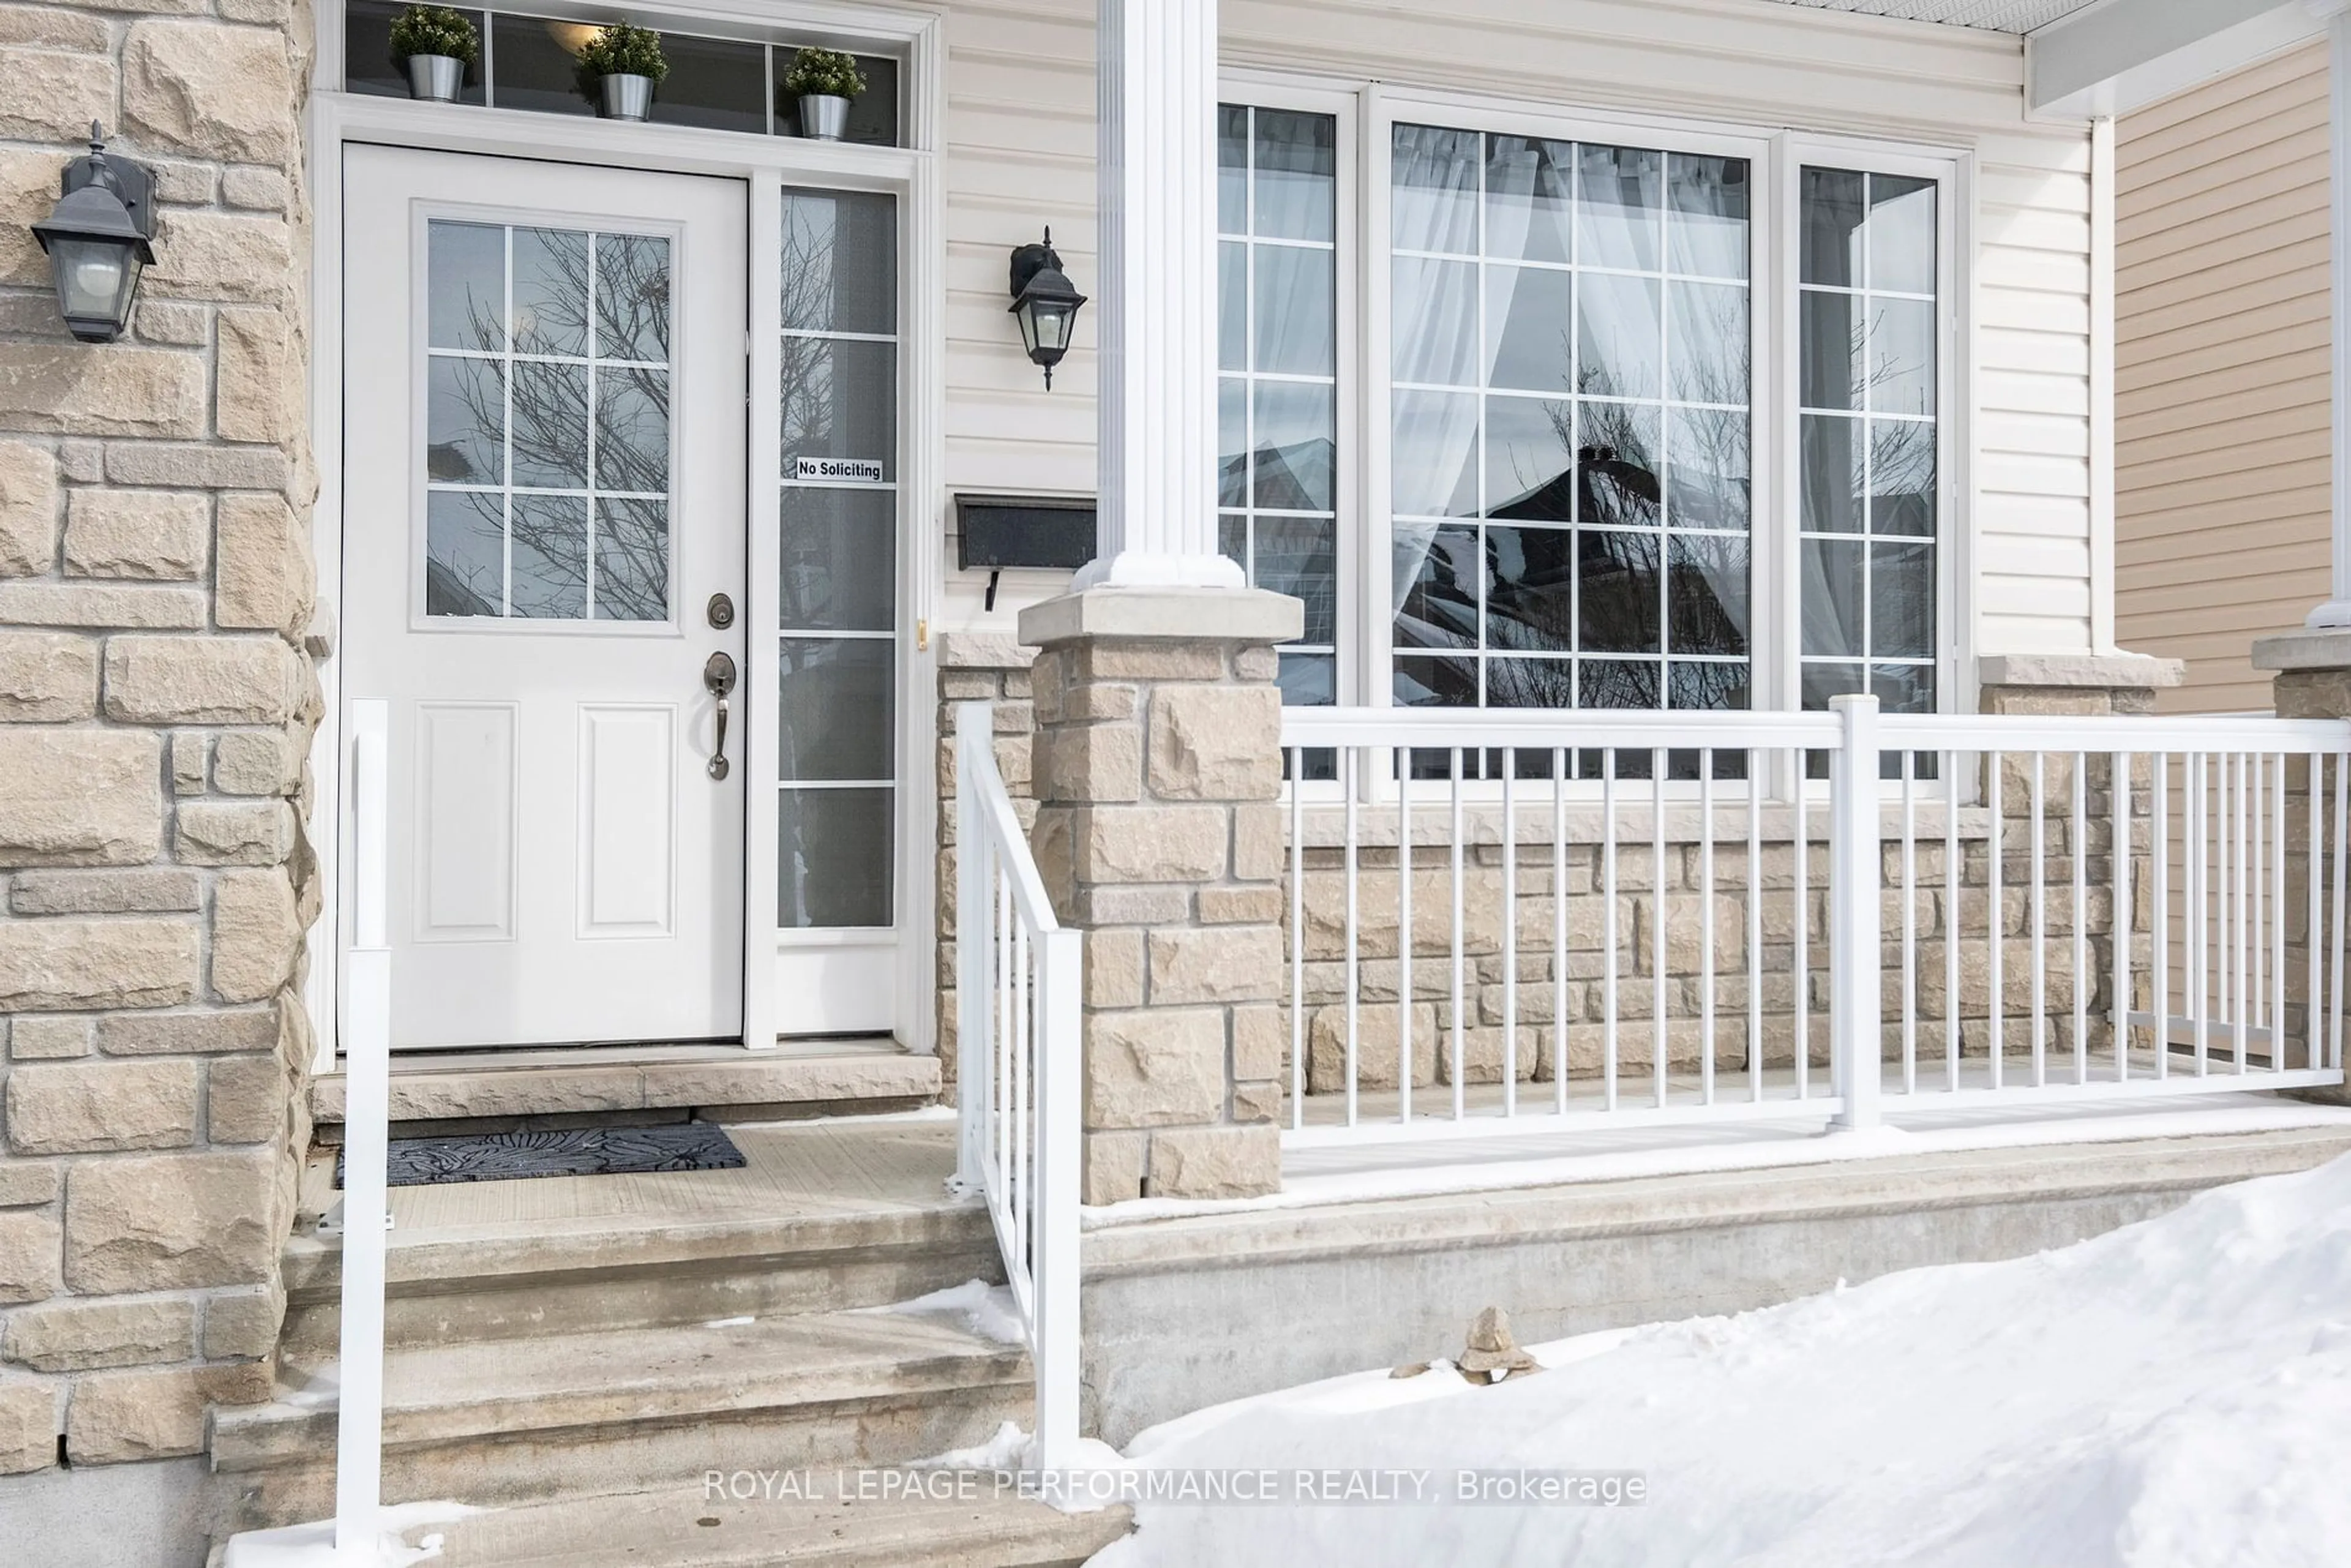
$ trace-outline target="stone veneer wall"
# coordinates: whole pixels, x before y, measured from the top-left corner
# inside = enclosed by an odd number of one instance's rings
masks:
[[[277,1256],[293,1209],[294,1157],[308,1140],[301,1080],[312,1046],[298,998],[302,936],[317,908],[304,756],[320,708],[308,642],[313,594],[306,516],[316,487],[305,430],[308,213],[301,183],[300,114],[312,46],[309,13],[298,0],[104,0],[79,7],[0,3],[0,1014],[5,1014],[5,1153],[0,1153],[0,1474],[70,1463],[97,1465],[200,1452],[207,1404],[265,1399],[283,1305]],[[159,176],[160,222],[132,330],[114,345],[76,345],[58,323],[47,262],[30,235],[93,120]]]

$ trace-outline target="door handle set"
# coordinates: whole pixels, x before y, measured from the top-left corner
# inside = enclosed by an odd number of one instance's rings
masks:
[[[706,765],[707,775],[714,780],[725,780],[729,775],[732,765],[725,753],[729,718],[729,697],[737,684],[737,665],[729,654],[719,651],[712,654],[704,665],[703,679],[705,686],[716,699],[716,750]]]

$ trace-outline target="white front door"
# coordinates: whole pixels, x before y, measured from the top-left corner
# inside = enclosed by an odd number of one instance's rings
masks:
[[[747,196],[741,182],[356,145],[345,149],[344,697],[389,699],[392,1045],[415,1048],[741,1038],[746,807],[741,690],[718,694],[745,659]]]

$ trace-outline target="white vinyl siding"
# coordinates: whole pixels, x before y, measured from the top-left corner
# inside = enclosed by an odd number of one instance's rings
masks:
[[[2329,569],[2329,217],[2326,50],[2322,45],[2296,50],[2182,93],[2123,120],[2117,136],[2117,641],[2135,651],[2186,659],[2187,685],[2159,696],[2170,711],[2213,712],[2269,707],[2270,678],[2249,664],[2254,638],[2296,628],[2325,593]]]
[[[1975,580],[1961,590],[1960,610],[1974,606],[1976,652],[2083,652],[2089,646],[2089,141],[2085,127],[2027,125],[2022,117],[2022,41],[2008,35],[1734,0],[1461,0],[1405,7],[1368,0],[1225,0],[1221,19],[1225,68],[1449,89],[1603,113],[1612,110],[1751,131],[1783,127],[1976,152],[1975,204],[1961,207],[1962,234],[1973,233],[1972,386],[1963,378],[1957,414],[1962,468],[1976,492],[1969,542],[1965,497],[1947,536]],[[950,489],[1088,492],[1092,488],[1092,311],[1049,395],[1004,316],[1008,254],[1050,223],[1079,288],[1094,286],[1093,0],[957,0],[947,11],[946,194],[948,343],[946,483]],[[983,581],[950,572],[939,615],[948,628],[977,623]],[[1008,628],[1019,605],[1054,589],[1055,579],[1006,577],[990,625]]]

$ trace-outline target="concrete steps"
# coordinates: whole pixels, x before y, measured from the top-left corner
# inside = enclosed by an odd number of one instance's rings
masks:
[[[715,1500],[699,1486],[506,1510],[413,1530],[406,1534],[440,1533],[444,1542],[434,1568],[1071,1568],[1128,1532],[1131,1512],[1122,1508],[1089,1514],[1063,1514],[1041,1503],[1011,1498],[957,1500],[900,1499],[886,1501]]]
[[[894,1466],[988,1441],[1005,1421],[1032,1421],[1033,1374],[1024,1347],[983,1338],[956,1312],[873,1311],[976,1279],[999,1282],[1002,1265],[985,1210],[945,1190],[953,1158],[952,1124],[920,1115],[735,1128],[744,1168],[393,1189],[388,1268],[382,1494],[387,1504],[451,1500],[490,1511],[444,1526],[444,1562],[471,1568],[732,1568],[762,1563],[1023,1565],[1079,1563],[1127,1528],[1123,1513],[1071,1518],[1013,1499],[965,1502],[705,1501],[702,1481],[708,1471],[809,1472]],[[283,1252],[288,1302],[274,1402],[215,1412],[208,1447],[229,1530],[256,1530],[332,1515],[337,1416],[340,1240],[314,1223],[331,1198],[331,1156],[320,1153],[305,1168],[297,1235]]]
[[[850,1312],[805,1313],[719,1325],[681,1325],[407,1347],[386,1353],[383,1491],[387,1502],[452,1499],[484,1507],[622,1490],[697,1479],[707,1469],[892,1465],[986,1441],[1005,1420],[1029,1420],[1031,1371],[1024,1350],[984,1339],[939,1315]],[[336,1414],[328,1365],[268,1405],[219,1411],[213,1429],[212,1465],[236,1488],[245,1523],[274,1523],[331,1513]]]

